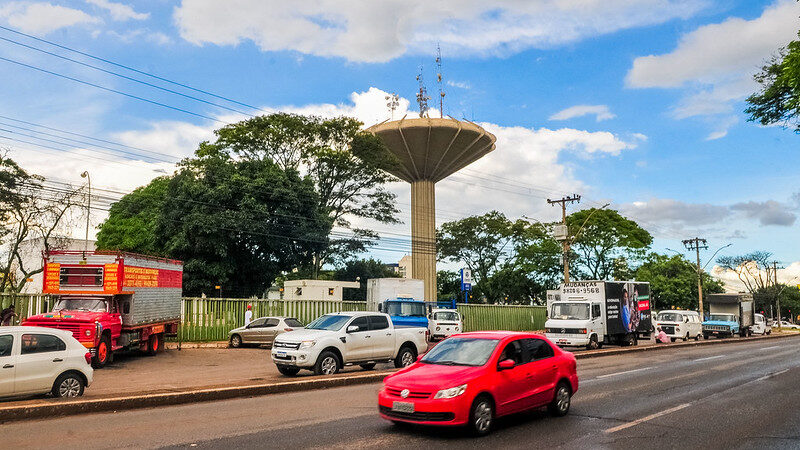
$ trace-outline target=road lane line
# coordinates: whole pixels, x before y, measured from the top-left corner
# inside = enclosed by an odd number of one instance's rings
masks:
[[[716,355],[714,356],[707,357],[696,359],[694,359],[693,362],[695,362],[711,360],[725,357],[727,355]]]
[[[654,367],[651,366],[647,367],[636,369],[625,371],[610,374],[606,374],[595,377],[595,379],[600,379],[610,377],[637,372],[645,370],[651,369]]]
[[[623,430],[654,419],[683,409],[691,405],[691,403],[687,403],[647,416],[643,418],[614,427],[605,430],[604,433],[609,434]]]
[[[753,380],[757,382],[760,381],[764,381],[775,376],[780,375],[789,371],[789,369],[785,369],[780,371],[769,374],[766,375],[755,380]]]
[[[764,351],[779,348],[783,347],[779,345],[775,345],[775,346],[766,347],[758,349],[760,351]]]

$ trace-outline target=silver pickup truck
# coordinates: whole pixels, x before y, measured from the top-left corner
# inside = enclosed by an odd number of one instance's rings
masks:
[[[284,333],[276,338],[271,350],[271,358],[281,373],[288,376],[296,375],[301,369],[311,370],[318,374],[335,374],[346,365],[359,365],[366,370],[371,370],[379,362],[393,362],[397,368],[405,367],[415,362],[417,355],[424,353],[427,349],[427,329],[422,327],[395,327],[389,315],[375,312],[363,312],[340,312],[323,315],[300,330]]]

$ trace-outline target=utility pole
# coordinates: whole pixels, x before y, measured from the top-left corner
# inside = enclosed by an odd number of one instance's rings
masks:
[[[778,324],[779,330],[781,327],[781,312],[780,301],[778,289],[777,269],[778,269],[777,265],[777,261],[772,261],[772,268],[774,283],[774,290],[776,297],[776,302],[778,320]]]
[[[704,315],[702,285],[702,270],[699,251],[701,249],[708,249],[707,243],[706,239],[695,237],[695,238],[681,241],[689,251],[694,250],[696,251],[698,286],[699,314],[702,321],[704,317]]]
[[[574,194],[570,197],[563,197],[560,199],[555,200],[547,199],[548,204],[553,205],[557,203],[561,205],[562,211],[562,224],[564,229],[562,244],[564,283],[569,283],[569,256],[570,244],[569,235],[566,222],[566,204],[574,202],[580,202],[581,196],[577,194]]]

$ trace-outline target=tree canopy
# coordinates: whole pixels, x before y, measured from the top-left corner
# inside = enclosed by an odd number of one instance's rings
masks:
[[[112,249],[152,255],[164,255],[164,250],[157,245],[155,230],[163,210],[171,177],[158,177],[146,185],[136,189],[111,205],[108,218],[103,222],[97,234],[97,247],[103,249]]]
[[[615,271],[619,271],[620,258],[624,258],[627,262],[635,261],[643,257],[646,251],[652,243],[652,236],[635,222],[624,217],[614,210],[592,208],[575,212],[567,216],[567,224],[571,235],[575,239],[571,249],[575,253],[571,257],[571,269],[575,269],[577,278],[600,280],[612,279]]]
[[[651,296],[653,303],[656,310],[676,308],[697,310],[698,306],[697,270],[695,265],[681,256],[677,255],[672,256],[654,253],[649,253],[646,258],[644,263],[635,270],[635,279],[639,281],[650,282]],[[711,293],[719,293],[724,292],[722,283],[703,271],[703,290],[704,296]]]
[[[794,131],[800,133],[800,39],[791,42],[766,64],[753,78],[761,85],[760,91],[747,98],[749,105],[744,112],[750,115],[749,120],[761,123],[763,125],[779,124],[785,127],[794,127]]]

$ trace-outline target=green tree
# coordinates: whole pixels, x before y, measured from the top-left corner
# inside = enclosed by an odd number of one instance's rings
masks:
[[[156,239],[155,230],[164,207],[168,188],[171,178],[165,176],[154,179],[147,185],[136,189],[111,205],[108,217],[99,227],[96,246],[100,249],[119,250],[151,255],[162,255],[163,249],[156,246]]]
[[[391,278],[400,276],[394,270],[382,262],[372,258],[367,259],[355,259],[346,261],[343,265],[335,271],[333,276],[335,280],[346,281],[360,281],[360,288],[346,290],[344,299],[354,301],[366,301],[367,280],[373,278]]]
[[[769,261],[773,254],[765,251],[754,251],[743,255],[722,256],[717,259],[717,264],[722,268],[734,272],[750,294],[754,294],[760,290],[766,289],[770,283],[770,279],[769,275],[770,267]]]
[[[655,253],[651,253],[646,256],[645,262],[635,270],[635,279],[639,281],[650,282],[651,296],[655,310],[676,308],[697,310],[698,306],[697,273],[696,265],[678,255],[666,255]],[[703,271],[703,295],[724,292],[724,287],[722,283]]]
[[[779,124],[785,127],[792,126],[796,132],[800,132],[800,41],[796,40],[791,42],[766,64],[753,78],[761,85],[760,91],[747,98],[749,105],[744,111],[751,116],[749,120],[761,123],[763,125]]]
[[[753,294],[756,310],[764,313],[768,318],[772,310],[773,317],[777,318],[777,299],[780,299],[781,315],[787,318],[791,315],[795,323],[798,323],[797,316],[800,315],[800,290],[797,286],[780,283],[777,285],[771,285],[764,287],[758,288]]]
[[[642,258],[652,242],[652,236],[635,222],[620,215],[617,211],[606,209],[598,209],[592,208],[575,212],[567,217],[567,224],[571,234],[575,240],[572,245],[571,268],[575,268],[577,276],[571,277],[576,279],[580,277],[597,280],[607,280],[612,278],[619,258],[624,258],[628,262],[637,260]]]
[[[475,283],[472,294],[474,298],[485,298],[488,302],[529,303],[533,300],[544,298],[544,291],[555,286],[559,271],[560,245],[549,237],[549,227],[538,223],[532,224],[523,220],[511,221],[496,210],[485,214],[443,224],[437,233],[437,245],[440,259],[464,264],[471,270]]]
[[[385,184],[396,179],[385,170],[398,162],[377,137],[363,130],[361,121],[346,117],[329,119],[291,114],[277,113],[257,117],[224,127],[216,131],[217,139],[213,144],[222,152],[248,160],[273,160],[280,168],[302,171],[312,180],[318,194],[320,207],[328,216],[332,225],[349,230],[350,236],[340,234],[327,238],[327,244],[318,249],[313,256],[312,276],[316,276],[324,263],[336,263],[364,250],[379,237],[373,231],[352,226],[351,218],[368,219],[383,223],[398,223],[395,196],[385,188]]]
[[[455,298],[459,303],[463,301],[464,297],[461,288],[460,276],[458,272],[446,270],[441,270],[437,272],[437,298],[440,300],[449,300]]]

